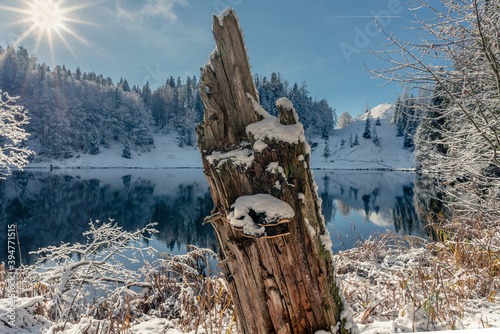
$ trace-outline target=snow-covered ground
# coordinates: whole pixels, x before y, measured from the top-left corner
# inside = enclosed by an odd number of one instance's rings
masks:
[[[157,133],[153,135],[155,143],[153,149],[140,151],[131,149],[131,159],[122,157],[123,144],[114,143],[108,148],[101,147],[98,155],[76,153],[73,158],[67,159],[57,159],[35,158],[34,162],[29,164],[26,168],[50,168],[51,164],[54,168],[160,168],[185,168],[202,167],[200,151],[197,146],[186,146],[181,149],[178,145],[177,135],[174,133],[165,134]]]
[[[413,152],[403,148],[403,137],[397,137],[397,128],[392,122],[394,110],[394,105],[386,103],[375,107],[371,111],[371,124],[370,129],[373,133],[373,128],[377,119],[380,118],[380,126],[376,126],[376,130],[380,143],[378,147],[370,139],[366,139],[362,137],[365,127],[366,119],[368,114],[366,113],[356,118],[352,123],[341,129],[336,129],[328,142],[330,154],[328,158],[324,158],[325,148],[325,141],[319,141],[317,146],[313,148],[311,166],[314,168],[337,169],[373,169],[404,170],[413,169],[415,165]],[[357,134],[358,136],[359,145],[350,147],[350,142],[354,141]]]
[[[396,137],[397,130],[395,125],[391,123],[394,109],[392,104],[381,104],[371,110],[371,128],[379,117],[382,125],[376,127],[381,146],[375,146],[371,140],[362,137],[367,114],[360,116],[347,126],[334,132],[328,142],[330,153],[328,158],[324,158],[325,146],[325,141],[317,140],[318,145],[312,149],[311,158],[311,167],[315,169],[368,169],[405,170],[414,168],[414,156],[412,152],[403,148],[403,137]],[[53,160],[42,158],[35,158],[35,162],[29,164],[27,168],[47,168],[51,166],[64,169],[69,168],[202,168],[201,157],[197,146],[179,148],[175,133],[165,134],[157,133],[153,135],[155,146],[151,149],[142,151],[132,150],[132,159],[122,158],[123,145],[114,143],[109,149],[101,147],[101,153],[96,155],[84,154],[75,154],[74,158]],[[348,138],[352,135],[352,140],[358,134],[359,145],[350,147]],[[341,146],[341,140],[345,140],[345,144]]]

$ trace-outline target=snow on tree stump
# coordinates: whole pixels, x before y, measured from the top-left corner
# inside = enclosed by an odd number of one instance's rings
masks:
[[[219,244],[219,261],[233,299],[240,325],[244,333],[313,333],[318,330],[331,330],[337,328],[343,333],[349,333],[353,323],[341,318],[342,298],[336,284],[331,254],[331,241],[322,216],[320,202],[309,166],[310,148],[304,137],[304,131],[291,102],[284,98],[277,101],[279,119],[270,115],[259,105],[257,92],[254,85],[242,32],[236,14],[229,7],[223,14],[214,16],[213,32],[217,47],[202,70],[200,89],[202,99],[205,105],[204,120],[196,130],[205,173],[215,205],[212,215],[204,219],[213,225]]]

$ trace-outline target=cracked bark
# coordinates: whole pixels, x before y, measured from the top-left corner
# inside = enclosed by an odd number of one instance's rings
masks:
[[[264,140],[268,147],[259,152],[254,151],[254,161],[248,168],[227,161],[219,166],[207,162],[206,157],[216,150],[224,152],[240,148],[253,148],[256,139],[246,131],[247,125],[260,121],[263,117],[255,111],[247,92],[258,102],[242,33],[235,13],[230,9],[221,17],[214,16],[213,33],[217,47],[207,64],[202,68],[200,92],[205,105],[204,120],[196,129],[205,174],[209,184],[215,207],[209,219],[215,230],[219,245],[219,260],[235,305],[240,326],[244,333],[313,333],[319,329],[329,330],[340,321],[341,299],[335,282],[331,256],[320,240],[320,236],[325,232],[312,174],[309,168],[308,144],[304,142],[293,144],[270,139]],[[232,228],[226,218],[232,204],[241,196],[261,193],[269,194],[288,203],[295,211],[294,218],[288,223],[273,228],[266,227],[267,236],[260,238],[251,238]],[[292,110],[279,106],[281,124],[293,124],[295,121]],[[286,181],[281,174],[265,171],[271,162],[277,162],[283,167]],[[281,188],[275,186],[277,181]]]

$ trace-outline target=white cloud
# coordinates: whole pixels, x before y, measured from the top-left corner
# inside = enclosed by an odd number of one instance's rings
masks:
[[[116,10],[117,8],[119,17],[128,19],[132,21],[141,20],[154,17],[159,17],[171,21],[176,21],[177,17],[174,10],[174,7],[179,6],[188,6],[188,0],[115,0]]]

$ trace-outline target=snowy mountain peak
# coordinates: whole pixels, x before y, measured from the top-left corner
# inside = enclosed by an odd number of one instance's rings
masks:
[[[373,108],[367,113],[359,116],[346,126],[335,130],[333,135],[326,141],[320,142],[314,149],[312,155],[312,168],[341,169],[413,169],[415,164],[413,152],[403,147],[403,137],[397,137],[397,128],[392,122],[394,114],[394,104],[384,103]],[[370,120],[367,126],[367,119],[370,115]],[[370,134],[366,135],[367,127]]]
[[[391,120],[393,116],[394,112],[394,104],[387,103],[383,103],[375,107],[370,110],[370,117],[376,120],[377,118],[384,119],[389,118],[389,120]],[[356,120],[361,120],[366,121],[366,119],[368,115],[368,113],[364,113],[363,115],[357,117]]]

